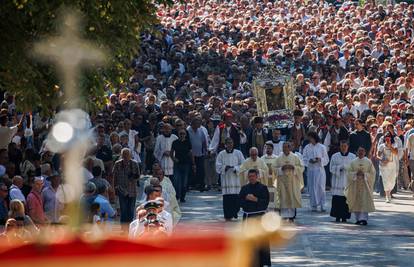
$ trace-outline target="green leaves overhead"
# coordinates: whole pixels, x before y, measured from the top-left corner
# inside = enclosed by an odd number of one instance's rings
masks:
[[[39,107],[46,113],[51,113],[56,106],[60,105],[62,100],[59,96],[59,80],[54,66],[37,62],[30,54],[33,43],[48,36],[57,34],[58,19],[57,18],[63,7],[68,7],[81,11],[84,16],[82,30],[83,38],[95,42],[98,46],[105,47],[112,56],[105,68],[82,71],[82,77],[79,84],[86,108],[92,110],[103,104],[105,84],[109,83],[111,88],[117,88],[121,82],[127,80],[130,75],[128,68],[133,56],[137,53],[140,33],[146,29],[151,29],[154,24],[158,23],[156,15],[157,5],[171,5],[173,0],[159,0],[155,1],[141,0],[128,0],[124,1],[108,0],[5,0],[0,10],[0,91],[9,91],[16,95],[17,106],[24,110],[32,110]]]

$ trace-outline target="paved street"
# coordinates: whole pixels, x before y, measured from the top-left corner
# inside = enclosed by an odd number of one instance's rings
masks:
[[[296,236],[286,247],[272,250],[272,266],[400,266],[414,266],[413,258],[414,254],[414,200],[410,193],[399,193],[390,205],[385,203],[383,199],[376,197],[375,204],[377,212],[370,214],[368,227],[353,225],[354,220],[346,224],[336,224],[329,215],[330,205],[327,213],[314,213],[310,212],[308,195],[302,195],[304,207],[298,210],[298,215],[295,228],[298,232]],[[200,193],[189,193],[186,203],[182,204],[183,222],[202,222],[208,224],[223,222],[221,196],[220,192],[209,192]],[[201,231],[208,227],[204,224],[197,227]],[[234,223],[227,223],[225,227],[233,227]],[[329,204],[331,197],[329,192],[327,199]]]

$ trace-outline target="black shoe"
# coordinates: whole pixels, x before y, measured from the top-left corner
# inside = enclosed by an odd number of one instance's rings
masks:
[[[230,218],[225,218],[226,223],[227,222],[231,222],[233,220]]]
[[[358,221],[354,224],[358,225],[361,225],[361,221]]]
[[[340,222],[340,218],[336,218],[336,222]]]
[[[346,223],[348,221],[345,219],[340,220],[344,223]]]
[[[289,217],[288,222],[293,223],[294,223],[294,218],[290,218]]]
[[[181,204],[182,203],[185,203],[187,201],[184,199],[180,199]]]
[[[368,224],[366,220],[362,220],[361,222],[361,226],[362,225],[366,226]]]
[[[235,215],[233,218],[237,220],[238,219],[238,215]]]
[[[204,186],[200,186],[202,187],[199,187],[199,191],[202,192],[206,191],[206,188]]]

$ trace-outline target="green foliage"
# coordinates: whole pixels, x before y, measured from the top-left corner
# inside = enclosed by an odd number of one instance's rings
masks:
[[[79,82],[85,106],[92,110],[103,104],[104,92],[104,86],[109,83],[110,88],[117,88],[129,77],[128,70],[132,57],[138,52],[139,36],[143,30],[150,29],[157,23],[156,11],[158,5],[171,5],[173,0],[122,0],[25,0],[4,0],[1,5],[0,12],[0,86],[2,90],[6,90],[15,94],[18,107],[25,110],[31,110],[39,106],[46,113],[50,113],[54,108],[62,103],[59,97],[59,83],[54,66],[38,62],[29,55],[34,42],[51,35],[56,35],[59,21],[57,17],[63,7],[69,7],[84,14],[81,32],[84,38],[94,42],[99,46],[106,48],[112,55],[105,68],[83,71],[81,80]]]

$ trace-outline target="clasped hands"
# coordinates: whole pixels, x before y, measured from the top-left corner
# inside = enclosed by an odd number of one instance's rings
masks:
[[[317,158],[311,159],[309,160],[310,164],[311,162],[312,164],[321,162],[321,159],[319,157],[315,157]]]
[[[259,199],[252,194],[248,194],[245,199],[250,201],[257,202],[258,200]]]

